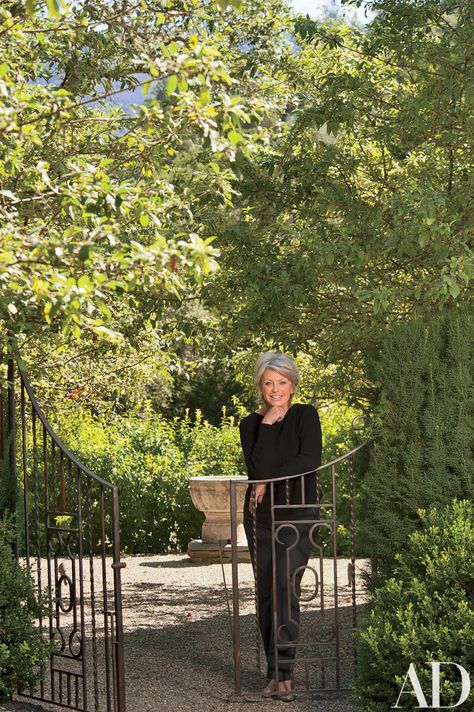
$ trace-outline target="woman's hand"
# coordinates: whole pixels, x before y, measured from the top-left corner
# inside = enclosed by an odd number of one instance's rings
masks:
[[[262,421],[262,423],[272,425],[276,422],[281,421],[285,416],[287,411],[283,408],[279,406],[271,406],[266,412]]]
[[[254,485],[252,493],[249,504],[249,509],[252,514],[257,507],[262,501],[266,491],[266,484],[262,483],[260,484]]]

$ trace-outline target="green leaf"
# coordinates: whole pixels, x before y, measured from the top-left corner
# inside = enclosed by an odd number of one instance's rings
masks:
[[[205,106],[210,102],[211,98],[211,94],[208,88],[206,88],[201,91],[199,98],[199,101],[202,106]]]
[[[8,72],[10,68],[8,64],[9,63],[3,62],[1,63],[0,64],[0,79],[4,77]]]
[[[169,97],[173,92],[174,92],[177,87],[178,83],[178,79],[177,75],[171,75],[168,80],[166,86],[166,92]]]
[[[112,342],[116,343],[120,343],[124,341],[123,334],[117,331],[107,327],[103,326],[92,326],[92,331],[104,338]]]
[[[142,227],[146,228],[149,224],[150,220],[149,221],[149,217],[146,213],[142,213],[139,218],[139,221]]]
[[[82,245],[79,251],[79,257],[80,261],[85,262],[89,259],[89,246],[87,245]]]
[[[78,287],[82,289],[88,289],[91,287],[91,283],[90,279],[88,275],[81,275],[78,280],[77,283]]]
[[[234,145],[238,143],[243,140],[243,136],[235,130],[231,130],[227,135],[227,137]]]
[[[60,14],[60,8],[59,3],[55,0],[46,0],[47,10],[48,8],[48,14],[52,17],[58,17]]]

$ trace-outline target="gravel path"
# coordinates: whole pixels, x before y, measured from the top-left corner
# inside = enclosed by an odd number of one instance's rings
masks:
[[[273,700],[264,701],[257,692],[265,685],[264,675],[256,673],[250,648],[255,639],[254,618],[251,613],[253,602],[253,576],[250,564],[239,564],[239,580],[241,585],[242,641],[250,643],[248,651],[242,651],[242,678],[244,694],[238,700],[234,696],[233,663],[230,627],[220,563],[197,564],[182,555],[125,557],[127,567],[122,571],[127,685],[127,712],[216,712],[222,710],[240,712],[287,709],[302,712],[357,712],[343,694],[319,696],[303,695],[291,704]],[[0,712],[37,712],[41,708],[18,700],[10,703],[0,703]],[[348,602],[346,563],[341,560],[339,588]],[[227,583],[231,582],[231,564],[225,564]],[[342,607],[341,620],[348,628],[350,621]],[[330,572],[332,560],[325,564]]]

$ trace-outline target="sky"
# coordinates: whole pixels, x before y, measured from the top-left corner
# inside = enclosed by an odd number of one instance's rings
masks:
[[[323,14],[322,10],[324,6],[329,7],[333,5],[341,8],[341,4],[340,0],[290,0],[290,4],[299,12],[307,13],[311,18],[321,18]],[[360,8],[351,7],[347,9],[351,14],[355,14],[360,22],[365,23],[373,16],[372,13],[365,14],[365,9],[363,6]]]
[[[334,7],[340,8],[341,4],[340,0],[290,0],[290,3],[296,11],[306,13],[312,18],[321,19],[326,15],[324,9]],[[111,103],[122,105],[128,111],[130,111],[130,105],[139,103],[143,100],[141,88],[136,90],[124,92],[111,99]],[[363,25],[373,16],[372,12],[367,15],[364,11],[364,7],[358,8],[352,6],[346,10],[351,17],[356,16],[358,21]]]

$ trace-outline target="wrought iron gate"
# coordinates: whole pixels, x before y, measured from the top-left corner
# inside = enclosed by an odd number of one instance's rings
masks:
[[[311,473],[304,473],[284,479],[262,480],[268,486],[271,505],[271,548],[270,560],[273,609],[273,626],[271,652],[278,665],[288,660],[288,650],[292,648],[296,659],[292,672],[299,691],[305,693],[332,693],[350,689],[355,675],[355,652],[353,636],[357,623],[357,608],[363,601],[359,573],[356,569],[355,529],[356,525],[354,456],[369,445],[366,441],[349,452]],[[262,665],[265,657],[261,650],[261,636],[259,628],[258,583],[249,588],[239,581],[237,487],[248,486],[248,481],[232,480],[230,498],[232,536],[233,637],[235,690],[237,696],[258,690],[262,683]],[[307,566],[291,565],[292,551],[298,547],[311,551]],[[305,502],[304,478],[315,478],[316,503]],[[302,498],[290,505],[288,492],[296,483]],[[253,520],[253,550],[259,552],[255,510]],[[346,557],[338,557],[338,544],[342,534],[345,540]],[[341,534],[342,521],[337,512],[336,501],[343,504],[345,525]],[[279,577],[286,581],[283,595]],[[282,607],[287,607],[287,612],[282,614]]]
[[[10,359],[7,380],[0,385],[0,458],[8,463],[9,476],[18,483],[17,510],[17,556],[25,564],[41,593],[47,597],[49,613],[38,621],[40,629],[53,646],[43,678],[36,689],[17,691],[22,696],[86,712],[125,712],[125,692],[121,581],[121,569],[126,565],[120,560],[118,491],[116,486],[100,478],[79,462],[58,438],[39,407],[25,373]]]

